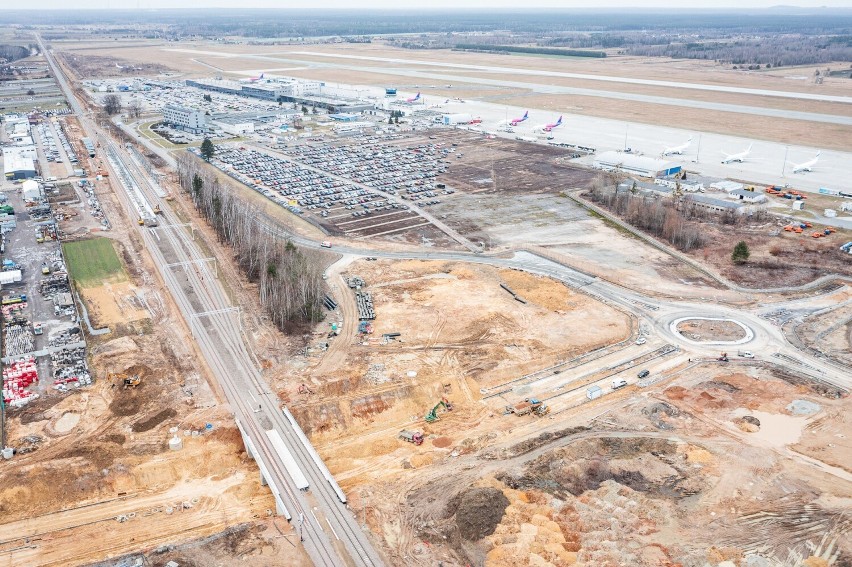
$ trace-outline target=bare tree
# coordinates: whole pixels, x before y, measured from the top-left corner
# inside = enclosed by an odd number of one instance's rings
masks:
[[[322,300],[324,295],[323,262],[321,253],[299,249],[286,237],[270,233],[268,227],[259,223],[260,212],[253,206],[240,199],[230,180],[222,179],[191,154],[185,154],[179,157],[177,166],[181,188],[190,195],[196,208],[214,230],[219,241],[233,248],[237,264],[249,280],[258,284],[261,303],[275,325],[284,332],[293,333],[301,332],[305,326],[323,319]]]
[[[122,109],[122,105],[120,96],[113,94],[109,94],[104,97],[103,101],[103,105],[105,112],[111,116],[120,113]]]

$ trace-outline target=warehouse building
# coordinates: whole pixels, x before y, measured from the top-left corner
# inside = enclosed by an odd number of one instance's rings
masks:
[[[29,179],[36,176],[35,161],[30,157],[26,157],[19,147],[7,147],[3,149],[4,174],[7,180]]]
[[[605,171],[617,171],[649,178],[666,177],[681,172],[681,166],[665,160],[658,159],[612,151],[602,153],[595,158],[594,167]]]
[[[196,109],[178,105],[169,104],[163,107],[163,112],[164,122],[169,125],[178,128],[197,134],[203,133],[207,130],[206,117],[202,111]]]

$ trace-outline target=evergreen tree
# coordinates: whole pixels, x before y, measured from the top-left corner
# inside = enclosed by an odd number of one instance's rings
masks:
[[[741,264],[746,263],[750,255],[750,252],[747,244],[745,241],[741,241],[736,244],[731,256],[732,260],[735,264]]]
[[[202,157],[208,162],[213,156],[215,152],[215,148],[213,144],[209,138],[205,138],[201,145],[200,149]]]

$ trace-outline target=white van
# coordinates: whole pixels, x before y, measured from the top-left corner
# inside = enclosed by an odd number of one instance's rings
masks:
[[[612,390],[616,390],[627,386],[627,382],[625,379],[621,378],[616,378],[618,379],[613,379],[611,384]]]

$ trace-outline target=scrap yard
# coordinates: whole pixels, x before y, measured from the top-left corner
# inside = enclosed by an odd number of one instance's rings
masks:
[[[235,13],[228,32],[214,18],[189,28],[178,24],[0,26],[0,177],[2,395],[0,422],[0,566],[176,567],[241,564],[250,567],[569,567],[844,567],[852,565],[852,419],[848,410],[852,380],[852,191],[847,190],[850,87],[845,64],[733,68],[721,59],[637,55],[628,47],[565,49],[570,38],[555,30],[552,44],[512,27],[472,32],[390,34],[360,23],[343,33],[291,37],[271,21],[248,23]],[[824,127],[825,149],[813,147],[815,129]],[[269,25],[269,39],[240,35]],[[748,43],[752,38],[725,31],[725,41]],[[817,53],[843,53],[839,40]],[[700,46],[716,45],[688,26]],[[635,41],[632,23],[619,41]]]

